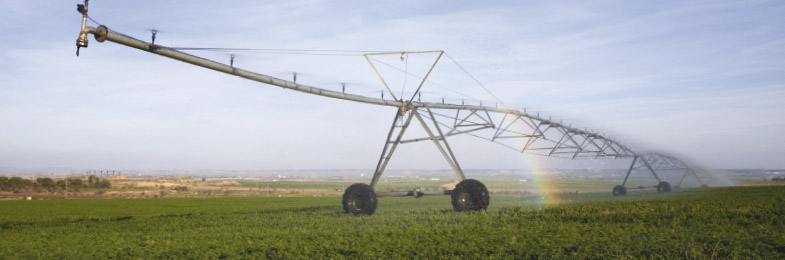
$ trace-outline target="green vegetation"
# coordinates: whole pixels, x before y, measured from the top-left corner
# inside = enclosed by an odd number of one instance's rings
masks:
[[[106,189],[111,188],[111,182],[106,179],[102,179],[93,175],[90,175],[85,178],[70,178],[58,180],[56,181],[50,178],[38,178],[34,181],[29,179],[25,179],[20,177],[10,177],[0,176],[0,191],[15,192],[55,192],[64,191],[68,186],[68,189],[78,189],[82,188],[97,189]]]
[[[387,198],[381,198],[375,216],[351,216],[342,213],[339,197],[237,197],[83,200],[0,201],[0,259],[31,259],[188,258],[197,259],[214,258],[301,259],[324,258],[460,259],[475,258],[629,258],[698,258],[785,259],[785,190],[785,186],[759,186],[676,190],[666,195],[646,190],[630,192],[626,197],[614,198],[609,191],[598,193],[560,194],[556,197],[546,196],[545,200],[562,202],[542,205],[543,197],[539,195],[511,196],[494,195],[487,212],[453,213],[448,196]]]

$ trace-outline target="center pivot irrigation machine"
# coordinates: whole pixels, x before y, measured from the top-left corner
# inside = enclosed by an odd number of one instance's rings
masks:
[[[483,183],[474,179],[467,179],[447,140],[449,136],[468,135],[496,143],[521,153],[571,159],[632,158],[632,163],[622,183],[611,190],[616,197],[627,194],[626,184],[631,172],[638,168],[646,168],[658,182],[656,189],[660,192],[669,192],[672,186],[657,175],[658,171],[683,171],[678,187],[688,175],[695,177],[702,186],[707,186],[699,176],[700,170],[689,166],[681,160],[661,153],[634,151],[613,139],[585,129],[581,129],[522,111],[494,106],[422,102],[418,98],[422,87],[440,59],[445,55],[445,51],[368,53],[364,55],[388,92],[392,99],[374,98],[305,85],[237,68],[231,60],[229,65],[182,52],[177,49],[155,44],[155,30],[153,30],[152,42],[146,42],[110,30],[105,26],[91,27],[86,25],[88,18],[88,0],[76,9],[82,16],[81,31],[76,42],[78,57],[80,48],[88,47],[88,34],[92,34],[98,42],[109,41],[195,65],[254,81],[315,95],[375,105],[387,106],[396,108],[392,123],[370,184],[356,183],[348,187],[343,194],[342,202],[344,211],[353,214],[373,214],[377,206],[377,193],[374,189],[398,146],[404,144],[431,140],[460,180],[454,189],[441,192],[426,192],[418,189],[406,192],[391,192],[383,195],[395,196],[451,195],[453,208],[457,211],[474,211],[486,209],[489,204],[489,192]],[[427,53],[438,55],[412,96],[407,99],[394,94],[371,60],[375,55],[404,55]],[[428,136],[405,139],[404,134],[414,118]]]

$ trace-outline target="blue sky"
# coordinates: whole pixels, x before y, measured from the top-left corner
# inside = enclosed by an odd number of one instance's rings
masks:
[[[90,5],[90,16],[113,30],[148,41],[150,28],[160,30],[156,42],[168,46],[363,50],[445,50],[506,103],[607,133],[624,141],[681,155],[711,168],[785,168],[785,8],[783,1],[450,1],[186,1],[93,1]],[[61,167],[79,169],[265,169],[374,168],[394,110],[297,93],[209,71],[111,43],[91,42],[78,58],[74,55],[80,20],[73,1],[4,1],[0,27],[4,36],[0,48],[0,167],[23,168]],[[300,82],[331,89],[340,89],[340,82],[350,82],[349,92],[375,96],[382,86],[361,56],[343,57],[237,53],[236,66],[283,78],[297,70]],[[531,168],[520,155],[481,140],[455,137],[453,146],[464,168]],[[448,167],[431,143],[403,146],[391,163],[392,168],[439,169]],[[432,79],[487,102],[493,99],[466,78],[454,77],[450,63],[442,60]],[[452,92],[433,87],[424,89],[424,100],[461,99]],[[220,61],[228,61],[229,53],[195,53]],[[412,71],[417,71],[416,61],[426,62],[429,57],[412,57]],[[598,162],[594,167],[615,167],[614,162]],[[554,168],[571,162],[546,160]]]

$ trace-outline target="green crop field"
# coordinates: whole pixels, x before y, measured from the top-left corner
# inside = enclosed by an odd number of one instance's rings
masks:
[[[676,190],[666,195],[650,191],[631,191],[626,197],[614,198],[609,192],[568,194],[543,199],[540,195],[512,196],[493,195],[487,212],[457,213],[452,211],[449,196],[380,198],[377,213],[371,216],[343,215],[339,197],[224,197],[190,198],[0,201],[0,259],[123,259],[188,258],[311,259],[316,258],[385,259],[550,258],[629,258],[696,258],[785,259],[785,186],[759,186]]]

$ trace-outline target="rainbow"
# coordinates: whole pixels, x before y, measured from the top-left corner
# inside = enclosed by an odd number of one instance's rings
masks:
[[[527,188],[533,192],[535,198],[533,201],[540,205],[557,205],[563,203],[563,194],[554,180],[554,175],[552,171],[549,171],[545,165],[544,160],[550,160],[550,158],[545,156],[528,154],[521,154],[524,163],[530,170],[530,177],[527,181],[527,185],[521,185],[521,188]]]

